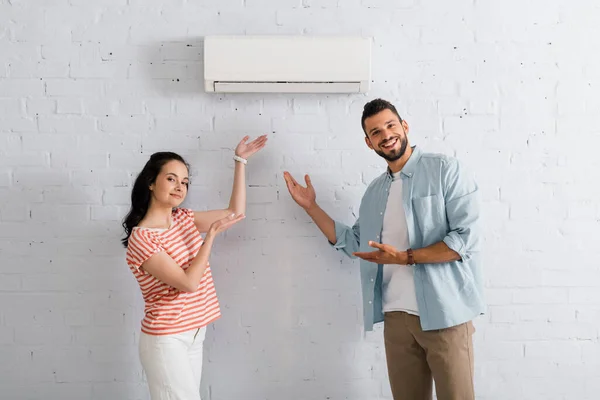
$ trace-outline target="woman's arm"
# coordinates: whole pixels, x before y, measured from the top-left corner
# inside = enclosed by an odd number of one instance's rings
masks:
[[[159,280],[183,292],[195,292],[198,288],[207,267],[210,254],[214,240],[217,234],[227,229],[244,218],[243,214],[235,216],[230,215],[217,221],[211,225],[200,249],[188,268],[184,270],[165,252],[161,251],[153,255],[140,265],[143,269]]]
[[[246,192],[245,169],[246,167],[244,163],[236,160],[234,171],[234,180],[229,205],[227,209],[203,211],[196,211],[194,214],[194,222],[197,228],[201,232],[206,232],[212,223],[231,214],[239,215],[245,213],[246,205]],[[262,135],[250,143],[246,143],[250,136],[245,136],[236,147],[235,152],[236,156],[246,160],[265,146],[267,141],[267,135]]]

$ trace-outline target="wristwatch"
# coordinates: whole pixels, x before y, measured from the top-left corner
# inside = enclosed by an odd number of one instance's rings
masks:
[[[407,265],[411,265],[411,266],[416,264],[414,258],[413,250],[410,248],[408,249],[407,250],[408,261]]]

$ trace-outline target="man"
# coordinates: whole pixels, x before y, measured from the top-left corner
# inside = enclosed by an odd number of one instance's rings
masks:
[[[419,147],[410,147],[408,137],[409,127],[391,103],[378,98],[365,105],[361,121],[367,146],[385,159],[388,165],[387,171],[371,183],[363,196],[357,221],[352,228],[331,219],[316,203],[316,194],[309,177],[305,175],[306,187],[302,186],[286,171],[284,177],[291,196],[309,215],[334,247],[352,257],[360,257],[365,330],[371,330],[374,323],[384,322],[384,337],[389,377],[394,400],[432,400],[432,381],[435,381],[437,399],[442,400],[474,400],[473,373],[472,319],[483,312],[485,308],[482,296],[482,280],[479,253],[480,242],[478,192],[478,186],[453,157],[424,153]]]

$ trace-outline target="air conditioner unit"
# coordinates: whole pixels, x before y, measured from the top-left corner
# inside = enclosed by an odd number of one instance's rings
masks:
[[[371,70],[371,38],[288,36],[215,36],[204,38],[204,63],[205,91],[210,92],[253,92],[264,93],[268,92],[291,93],[356,93],[365,92],[369,89]]]

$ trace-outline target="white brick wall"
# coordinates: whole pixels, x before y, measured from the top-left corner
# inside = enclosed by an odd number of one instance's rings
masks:
[[[2,399],[148,399],[147,392],[135,347],[143,303],[122,257],[120,220],[126,211],[132,180],[152,151],[169,149],[183,153],[194,167],[188,206],[200,209],[226,206],[231,183],[233,146],[245,134],[270,133],[269,147],[249,163],[248,219],[218,241],[212,261],[224,316],[207,332],[204,400],[323,399],[390,400],[381,330],[362,336],[357,264],[334,252],[287,195],[281,171],[312,175],[321,204],[334,217],[350,223],[366,184],[383,169],[384,162],[365,148],[359,122],[362,104],[378,95],[393,101],[411,125],[411,140],[429,150],[456,154],[475,171],[485,199],[487,261],[485,265],[489,313],[476,321],[476,382],[479,399],[574,400],[597,399],[600,388],[600,232],[599,91],[600,8],[593,0],[510,0],[493,2],[466,0],[101,0],[0,0],[0,391]],[[211,34],[360,34],[374,37],[373,88],[368,95],[206,95],[202,89],[202,37]]]

